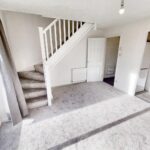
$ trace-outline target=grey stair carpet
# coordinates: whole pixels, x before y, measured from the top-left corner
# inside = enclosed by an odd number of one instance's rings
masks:
[[[44,81],[44,75],[39,72],[33,71],[27,71],[23,72],[19,72],[18,75],[19,73],[19,77],[27,79],[36,80],[40,81]]]
[[[46,88],[45,86],[45,82],[41,81],[31,80],[25,79],[21,79],[22,88],[25,89],[31,89],[36,88],[38,89],[41,88],[39,89]]]
[[[44,106],[48,105],[48,101],[46,96],[44,96],[36,98],[28,99],[27,105],[29,109],[31,109]]]
[[[20,80],[24,93],[24,94],[28,108],[31,109],[40,107],[48,105],[47,95],[44,76],[43,70],[43,66],[42,64],[34,65],[35,71],[28,71],[20,72],[18,73]]]
[[[24,90],[25,99],[37,98],[38,97],[47,95],[46,94],[46,89],[27,89],[29,90]]]
[[[43,65],[41,64],[37,65],[34,66],[35,70],[36,71],[42,73],[44,73],[43,69]]]

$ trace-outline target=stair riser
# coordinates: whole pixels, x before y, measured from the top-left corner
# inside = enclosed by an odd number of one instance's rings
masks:
[[[25,99],[29,99],[36,98],[41,96],[45,96],[47,94],[46,91],[40,91],[38,92],[33,92],[26,94],[25,95]]]
[[[22,88],[25,89],[45,89],[46,88],[45,83],[35,83],[37,84],[33,83],[31,84],[22,84]]]
[[[44,74],[43,68],[41,67],[35,67],[35,71],[39,72],[43,74]]]
[[[48,105],[48,101],[46,100],[44,101],[40,101],[32,103],[28,103],[27,105],[29,109],[39,108],[40,107],[47,106]]]
[[[42,76],[40,76],[36,75],[38,76],[30,75],[32,76],[28,75],[21,75],[19,76],[25,79],[28,79],[40,81],[44,81],[44,77]]]

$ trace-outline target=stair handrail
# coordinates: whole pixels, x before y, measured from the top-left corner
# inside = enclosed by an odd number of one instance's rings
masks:
[[[83,25],[83,22],[81,21],[76,21],[60,19],[56,19],[51,23],[44,29],[43,27],[39,27],[40,40],[41,50],[43,61],[47,61],[63,44],[65,44],[66,41],[69,40],[72,35]]]

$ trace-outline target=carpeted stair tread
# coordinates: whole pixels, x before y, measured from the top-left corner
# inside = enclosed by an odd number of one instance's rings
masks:
[[[38,89],[47,88],[45,86],[45,82],[41,81],[32,80],[26,79],[20,79],[21,83],[23,89],[30,89],[34,88]]]
[[[41,96],[41,97],[29,99],[27,101],[27,105],[29,109],[38,108],[38,107],[47,106],[48,105],[48,101],[46,96]]]
[[[35,98],[43,96],[46,96],[47,92],[46,94],[46,89],[26,89],[28,90],[24,90],[25,99],[27,100],[28,99]]]
[[[34,71],[27,71],[23,72],[19,72],[18,74],[20,78],[29,79],[40,81],[44,81],[44,75],[38,72]]]

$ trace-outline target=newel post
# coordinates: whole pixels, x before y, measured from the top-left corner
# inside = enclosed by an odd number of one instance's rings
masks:
[[[47,62],[46,52],[45,45],[43,30],[43,28],[41,27],[39,27],[39,35],[40,39],[41,51],[42,55],[43,63],[44,74],[46,87],[47,93],[48,102],[48,106],[51,106],[52,104],[52,98],[53,100],[51,85],[51,75],[49,66]]]
[[[40,40],[41,52],[43,61],[46,61],[46,56],[45,45],[44,40],[43,27],[39,27],[39,36]]]

